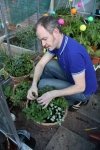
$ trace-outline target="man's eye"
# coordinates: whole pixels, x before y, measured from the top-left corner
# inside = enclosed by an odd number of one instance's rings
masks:
[[[47,39],[44,39],[45,42]]]

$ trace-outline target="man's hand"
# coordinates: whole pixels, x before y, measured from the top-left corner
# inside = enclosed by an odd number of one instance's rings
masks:
[[[41,97],[37,98],[37,102],[41,105],[45,107],[42,108],[46,108],[52,100],[52,99],[56,98],[52,95],[54,95],[53,92],[54,91],[51,91],[44,93]]]
[[[35,85],[34,88],[32,85],[31,87],[28,91],[27,95],[27,99],[32,100],[36,99],[38,96],[38,89]]]

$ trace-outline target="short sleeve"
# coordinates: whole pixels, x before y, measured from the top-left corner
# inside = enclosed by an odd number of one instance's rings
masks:
[[[80,73],[85,70],[85,61],[83,56],[79,53],[75,54],[72,54],[70,57],[70,63],[69,61],[70,66],[70,70],[72,74],[76,74]]]

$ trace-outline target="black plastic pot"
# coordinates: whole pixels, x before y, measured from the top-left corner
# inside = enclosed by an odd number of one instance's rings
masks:
[[[36,141],[35,140],[30,134],[30,133],[25,130],[19,130],[18,133],[18,135],[21,141],[27,145],[27,146],[33,150],[34,150],[35,144],[36,146]],[[19,150],[17,146],[12,140],[8,139],[7,138],[4,134],[0,132],[0,150]]]
[[[18,132],[17,132],[21,141],[31,148],[33,150],[34,150],[34,148],[36,144],[36,140],[32,137],[28,131],[24,130],[18,130]]]
[[[0,150],[18,150],[18,148],[16,144],[14,143],[9,139],[2,133],[0,131]]]
[[[5,150],[5,148],[4,144],[6,140],[6,138],[0,131],[0,150]]]

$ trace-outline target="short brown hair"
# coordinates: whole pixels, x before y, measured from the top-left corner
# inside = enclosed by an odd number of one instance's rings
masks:
[[[40,18],[37,22],[35,26],[35,29],[37,29],[38,25],[40,25],[44,27],[49,33],[52,33],[54,29],[54,28],[58,28],[61,33],[61,29],[59,28],[61,28],[59,24],[58,25],[58,21],[55,17],[51,16],[44,16]]]

